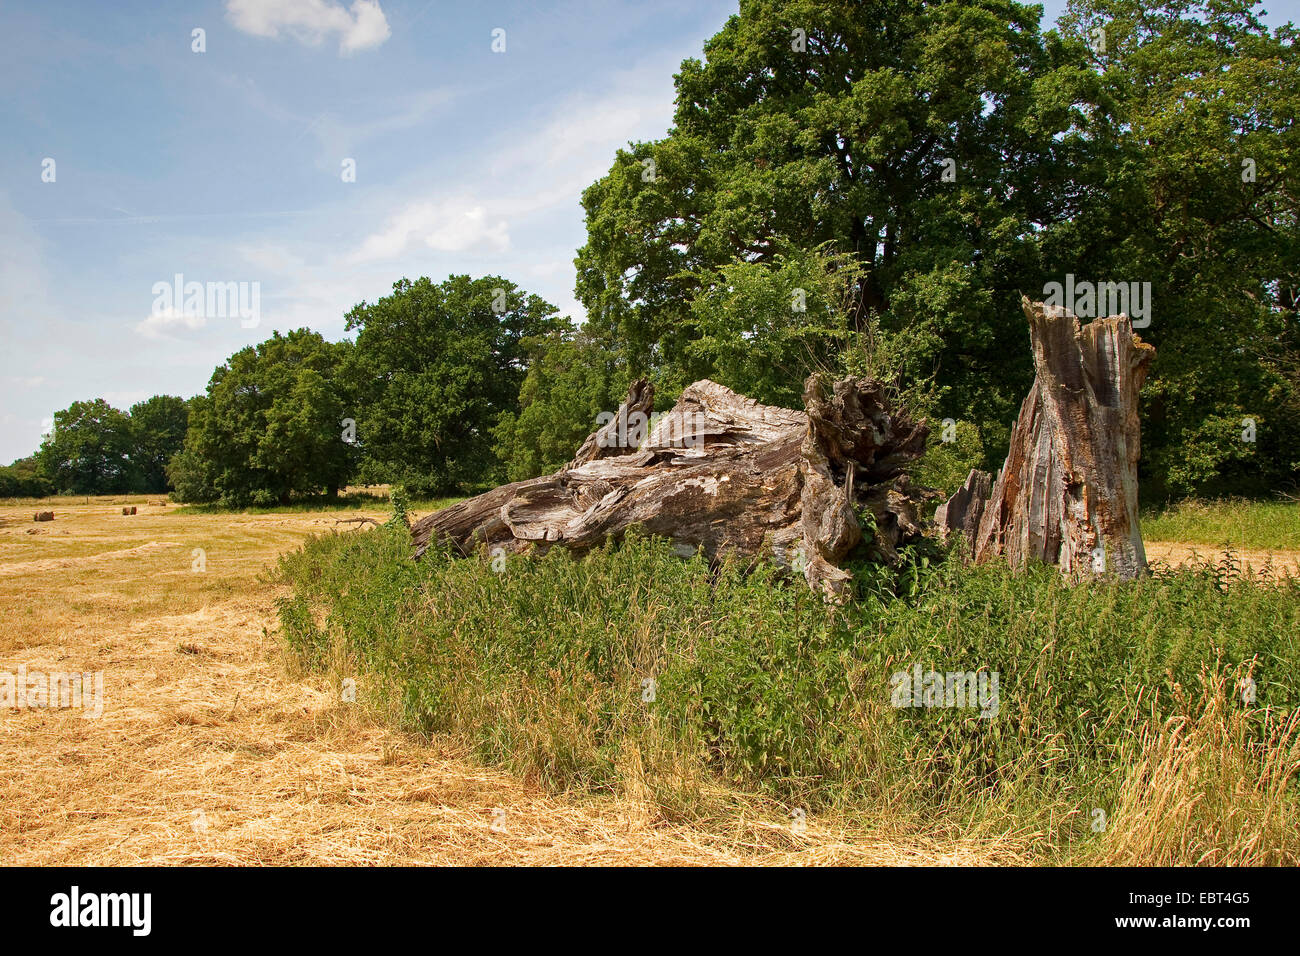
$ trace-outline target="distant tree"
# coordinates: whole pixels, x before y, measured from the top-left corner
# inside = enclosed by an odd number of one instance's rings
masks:
[[[0,497],[44,497],[53,493],[54,487],[48,476],[44,474],[36,456],[32,455],[15,461],[8,466],[0,467]]]
[[[528,342],[531,361],[519,393],[519,412],[505,411],[494,431],[497,457],[506,464],[507,478],[514,481],[551,473],[570,460],[582,441],[599,426],[597,420],[601,412],[614,412],[626,394],[628,376],[618,365],[617,356],[567,321],[560,327]]]
[[[328,343],[317,333],[302,328],[240,350],[215,370],[205,394],[191,402],[188,431],[182,452],[173,458],[167,472],[179,498],[189,501],[217,501],[233,506],[287,502],[295,495],[334,493],[348,480],[355,466],[355,448],[346,440],[345,395],[338,373],[349,343]]]
[[[170,489],[166,473],[167,463],[183,448],[188,422],[188,406],[185,400],[175,396],[157,395],[131,406],[130,416],[133,445],[131,456],[141,480],[143,491],[161,493]]]
[[[525,339],[557,327],[554,306],[497,276],[472,279],[460,274],[435,285],[427,278],[395,282],[391,296],[357,306],[347,315],[347,328],[358,332],[348,375],[355,391],[358,438],[364,453],[362,476],[367,480],[401,483],[414,494],[446,494],[462,486],[494,480],[502,470],[492,451],[493,430],[504,414],[518,410],[520,388],[526,372]]]
[[[40,469],[50,478],[56,490],[79,494],[101,494],[133,490],[139,487],[140,475],[132,460],[133,438],[129,416],[101,399],[77,402],[54,414],[54,426],[37,453]]]

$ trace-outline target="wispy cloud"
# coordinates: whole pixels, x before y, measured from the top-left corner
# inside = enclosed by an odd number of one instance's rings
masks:
[[[466,196],[443,201],[418,201],[405,206],[391,216],[381,229],[367,237],[352,257],[352,262],[365,262],[395,258],[420,243],[434,251],[451,253],[485,249],[502,253],[510,247],[510,240],[507,223],[490,215],[484,205]]]
[[[184,330],[194,331],[203,328],[206,324],[206,317],[202,315],[187,315],[176,309],[165,309],[154,312],[133,327],[136,332],[148,339],[162,339],[175,337],[171,334]]]
[[[511,223],[565,206],[575,208],[582,189],[607,170],[616,149],[633,139],[663,135],[671,121],[672,99],[665,90],[647,91],[651,79],[665,74],[665,68],[657,63],[622,72],[608,79],[604,95],[584,93],[565,98],[524,130],[513,130],[499,141],[477,145],[487,163],[454,185],[456,199],[447,199],[425,193],[401,199],[385,213],[385,225],[368,235],[347,261],[368,262],[396,258],[422,244],[438,252],[489,250],[503,252],[510,248]]]
[[[355,0],[349,9],[330,0],[227,0],[226,11],[232,25],[243,32],[272,39],[279,38],[282,32],[301,43],[314,46],[333,36],[338,37],[340,55],[347,55],[379,46],[389,38],[391,31],[386,17],[377,0]]]

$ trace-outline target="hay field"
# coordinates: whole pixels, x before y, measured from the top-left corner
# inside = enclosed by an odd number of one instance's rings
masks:
[[[368,512],[225,515],[183,514],[140,497],[46,500],[56,520],[34,524],[32,503],[0,505],[0,672],[104,672],[104,714],[96,720],[75,709],[13,708],[0,711],[0,862],[19,865],[342,864],[1009,864],[1028,858],[1025,839],[968,840],[958,836],[909,833],[880,820],[866,824],[809,817],[804,831],[796,833],[782,808],[736,794],[726,818],[651,826],[644,808],[631,798],[556,797],[468,760],[441,741],[423,741],[391,731],[317,679],[294,673],[273,630],[275,589],[262,578],[272,559],[310,534],[334,530],[338,519]],[[137,506],[136,516],[121,516],[123,503]]]

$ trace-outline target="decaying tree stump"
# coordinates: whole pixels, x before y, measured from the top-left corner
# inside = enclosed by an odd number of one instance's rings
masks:
[[[1128,316],[1103,317],[1083,326],[1071,311],[1022,299],[1029,326],[1036,376],[1012,433],[1008,457],[983,505],[970,500],[987,476],[972,472],[966,486],[941,510],[943,531],[970,530],[972,512],[981,512],[972,542],[976,562],[1001,554],[1015,567],[1034,559],[1057,564],[1069,576],[1104,573],[1131,580],[1147,567],[1139,526],[1137,468],[1140,446],[1138,397],[1155,350],[1134,334]]]
[[[643,433],[635,424],[646,420],[653,406],[653,387],[644,380],[633,383],[616,416],[586,439],[571,462],[555,474],[505,485],[420,519],[411,529],[418,559],[434,540],[448,540],[464,554],[484,545],[510,553],[557,544],[576,551],[589,549],[635,525],[672,540],[683,555],[701,549],[711,561],[729,554],[774,561],[803,574],[810,586],[830,596],[841,594],[851,576],[838,565],[864,537],[854,508],[871,511],[876,529],[871,542],[881,560],[894,560],[899,544],[922,533],[916,507],[923,494],[912,488],[902,470],[923,452],[928,427],[892,410],[882,386],[866,378],[844,379],[829,386],[817,375],[805,382],[805,412],[763,405],[706,379],[688,386],[675,406]]]
[[[937,509],[934,518],[934,523],[944,537],[959,533],[963,535],[965,552],[970,556],[980,527],[980,522],[989,498],[992,486],[992,476],[982,470],[972,470],[961,488],[946,502]]]

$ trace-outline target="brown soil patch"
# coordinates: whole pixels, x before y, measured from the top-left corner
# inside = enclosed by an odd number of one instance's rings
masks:
[[[1174,542],[1158,542],[1144,542],[1148,560],[1152,562],[1158,561],[1172,567],[1207,563],[1218,565],[1228,559],[1230,554],[1243,570],[1256,576],[1271,579],[1279,579],[1287,576],[1300,577],[1300,551],[1244,549],[1235,549],[1231,552],[1215,547]]]

